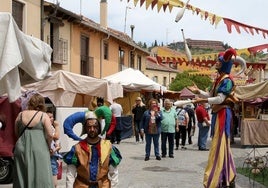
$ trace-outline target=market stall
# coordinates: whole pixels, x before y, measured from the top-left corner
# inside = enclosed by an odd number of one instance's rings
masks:
[[[238,86],[235,90],[235,94],[241,101],[241,144],[243,145],[264,146],[268,146],[268,102],[267,94],[268,92],[268,82],[267,81],[245,86]]]
[[[241,123],[241,144],[244,145],[263,146],[268,146],[268,120],[254,119],[243,119]]]

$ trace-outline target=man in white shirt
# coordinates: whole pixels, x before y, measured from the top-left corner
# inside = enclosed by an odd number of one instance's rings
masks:
[[[114,103],[110,105],[110,108],[113,114],[116,118],[116,125],[115,129],[112,134],[111,137],[111,143],[113,143],[117,142],[117,144],[120,144],[121,140],[121,133],[122,129],[121,120],[121,116],[123,113],[123,109],[121,105],[122,104],[117,103],[114,98],[113,102]]]

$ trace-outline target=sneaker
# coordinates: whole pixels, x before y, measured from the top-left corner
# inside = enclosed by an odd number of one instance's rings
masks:
[[[169,158],[174,158],[174,156],[173,155],[169,155]]]
[[[162,158],[166,158],[166,155],[162,155]]]
[[[149,157],[146,156],[144,160],[147,161],[149,160]]]
[[[156,160],[161,160],[161,157],[160,156],[156,156]]]
[[[178,150],[178,147],[176,147],[175,150]]]

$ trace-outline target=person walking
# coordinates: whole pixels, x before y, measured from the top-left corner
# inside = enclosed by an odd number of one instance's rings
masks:
[[[179,147],[179,143],[181,137],[182,140],[181,141],[181,148],[182,150],[186,150],[187,148],[185,146],[186,141],[187,131],[189,120],[189,116],[187,112],[183,107],[181,104],[176,107],[176,114],[177,112],[178,125],[180,126],[176,127],[175,139],[176,149],[177,151]]]
[[[217,62],[216,67],[218,74],[209,92],[202,91],[195,85],[187,88],[198,95],[199,93],[201,98],[196,98],[193,103],[208,103],[212,105],[211,131],[212,141],[209,154],[208,163],[205,172],[203,183],[205,188],[224,187],[235,187],[236,170],[230,146],[230,133],[232,122],[232,109],[236,100],[233,94],[234,86],[234,82],[230,74],[234,60],[231,56],[235,56],[235,61],[241,64],[242,70],[238,73],[242,73],[246,68],[246,64],[244,60],[240,57],[236,57],[236,51],[231,48],[223,52],[219,53]]]
[[[82,135],[86,134],[87,135],[85,139],[81,139],[78,143],[74,145],[68,153],[64,156],[63,161],[67,164],[66,183],[66,188],[94,187],[92,188],[103,187],[114,187],[118,186],[118,166],[122,158],[120,151],[116,147],[112,145],[110,141],[102,138],[99,136],[101,133],[101,124],[94,112],[88,111],[84,117],[85,121],[83,124]],[[71,124],[70,127],[74,127]]]
[[[116,119],[116,124],[115,129],[111,134],[111,142],[112,144],[116,142],[118,144],[120,144],[121,140],[121,134],[122,128],[121,121],[121,117],[123,113],[123,109],[121,105],[121,104],[118,103],[114,100],[113,99],[113,104],[110,105],[110,108],[112,112]]]
[[[145,111],[141,120],[141,132],[142,130],[145,134],[145,142],[146,140],[145,149],[145,161],[147,161],[150,159],[151,145],[151,144],[153,140],[154,149],[154,153],[156,157],[156,160],[161,160],[159,149],[159,139],[161,131],[161,127],[162,113],[163,112],[159,111],[158,102],[156,99],[150,99],[148,103],[148,110]]]
[[[192,140],[193,133],[195,132],[196,122],[196,118],[195,113],[194,106],[191,102],[190,104],[187,104],[184,109],[185,109],[189,116],[188,129],[187,127],[188,143],[189,145],[193,143]]]
[[[207,140],[209,132],[210,126],[210,118],[208,113],[205,107],[206,103],[199,103],[196,109],[196,114],[198,122],[199,133],[198,134],[198,146],[199,150],[203,151],[207,151],[208,150],[206,146],[207,144]]]
[[[142,131],[141,133],[141,129],[140,122],[142,118],[143,114],[146,110],[146,106],[145,105],[142,101],[141,97],[137,97],[135,101],[135,103],[133,107],[132,108],[132,112],[134,115],[134,129],[136,141],[136,143],[139,143],[141,138],[141,142],[143,143],[144,139],[144,135]]]
[[[161,122],[161,144],[162,158],[165,158],[167,154],[167,142],[168,140],[168,144],[169,156],[170,158],[174,158],[174,144],[175,132],[175,128],[178,127],[177,115],[175,110],[176,109],[172,108],[172,103],[169,99],[165,99],[164,102],[164,108],[161,109],[162,114],[163,118]]]
[[[50,145],[53,138],[53,134],[51,130],[51,123],[49,118],[46,112],[45,101],[44,97],[39,94],[34,94],[29,100],[27,104],[27,109],[19,113],[15,121],[15,133],[17,140],[14,150],[14,168],[13,187],[17,188],[21,187],[34,188],[40,187],[53,188],[52,173],[50,157]]]

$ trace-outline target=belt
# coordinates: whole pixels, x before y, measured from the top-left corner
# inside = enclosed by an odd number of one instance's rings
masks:
[[[80,176],[77,176],[77,179],[83,183],[90,186],[98,186],[98,181],[92,181],[87,179]]]
[[[212,112],[215,113],[219,111],[224,108],[231,108],[231,106],[227,104],[214,104],[212,107]]]

